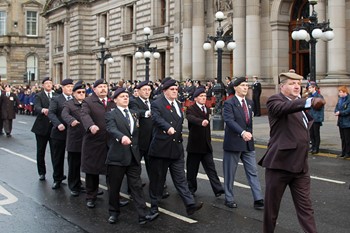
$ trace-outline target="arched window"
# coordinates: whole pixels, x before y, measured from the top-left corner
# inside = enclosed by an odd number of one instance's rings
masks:
[[[291,38],[291,34],[296,26],[301,24],[304,21],[308,21],[310,13],[310,8],[308,0],[296,0],[292,7],[291,18],[289,28],[290,39],[289,54],[289,67],[295,70],[298,74],[302,75],[305,79],[310,72],[309,64],[309,44],[306,40],[301,41],[301,40],[296,41]]]

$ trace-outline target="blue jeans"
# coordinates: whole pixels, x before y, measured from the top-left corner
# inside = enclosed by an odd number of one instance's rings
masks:
[[[263,199],[260,182],[258,176],[256,158],[255,151],[243,151],[236,152],[228,151],[224,151],[223,165],[224,175],[224,180],[225,198],[227,202],[233,202],[234,200],[233,185],[238,164],[240,158],[242,160],[247,179],[252,191],[253,197],[255,201]]]

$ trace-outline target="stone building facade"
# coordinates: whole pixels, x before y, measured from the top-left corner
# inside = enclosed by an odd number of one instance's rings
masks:
[[[106,37],[105,47],[113,57],[114,63],[104,65],[104,76],[107,80],[116,82],[120,79],[129,80],[145,80],[145,61],[136,59],[134,55],[139,46],[143,46],[145,41],[143,27],[150,27],[152,32],[149,38],[152,46],[156,46],[161,55],[159,59],[152,58],[150,62],[150,80],[160,79],[166,76],[171,76],[178,80],[189,78],[196,80],[215,79],[217,70],[216,50],[204,51],[202,47],[208,34],[215,35],[218,24],[215,20],[215,13],[220,10],[227,16],[222,23],[224,35],[231,35],[238,45],[233,52],[224,49],[222,63],[222,76],[249,76],[258,75],[263,85],[262,104],[271,95],[278,91],[278,74],[293,68],[299,73],[306,77],[309,71],[309,52],[307,42],[296,42],[291,39],[291,32],[301,17],[307,18],[310,14],[310,8],[307,0],[153,0],[47,0],[42,14],[47,20],[47,32],[46,47],[48,53],[46,67],[48,74],[57,82],[66,77],[91,81],[101,78],[99,59],[101,46],[98,42],[100,37]],[[350,45],[350,4],[349,0],[319,0],[315,7],[320,21],[329,19],[336,37],[330,42],[319,41],[316,46],[316,62],[317,80],[327,101],[327,111],[330,118],[337,98],[337,86],[350,84]]]
[[[45,47],[46,21],[40,14],[43,10],[45,4],[45,0],[0,0],[0,80],[2,83],[17,84],[23,84],[25,75],[26,75],[28,81],[36,82],[44,77],[47,73],[45,65],[46,51]]]

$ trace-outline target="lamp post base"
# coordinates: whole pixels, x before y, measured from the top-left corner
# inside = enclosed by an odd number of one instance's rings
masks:
[[[212,119],[212,123],[213,125],[212,130],[224,130],[224,120],[222,116],[223,115],[217,114],[215,114]]]

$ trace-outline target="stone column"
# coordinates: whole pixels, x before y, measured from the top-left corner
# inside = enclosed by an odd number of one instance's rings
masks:
[[[64,45],[63,49],[64,61],[63,67],[64,67],[62,76],[63,75],[62,79],[68,78],[70,74],[69,69],[70,71],[70,61],[68,53],[69,53],[70,39],[69,32],[70,32],[69,28],[70,26],[69,19],[66,19],[64,22]]]
[[[192,27],[192,78],[195,80],[201,80],[205,79],[205,52],[203,48],[203,44],[205,40],[205,36],[204,17],[205,19],[204,10],[204,0],[193,0],[192,15],[193,22]]]
[[[261,39],[260,34],[260,13],[259,0],[251,0],[247,2],[246,13],[246,74],[250,77],[254,75],[260,76],[261,74],[260,68],[261,60],[261,48],[260,43]]]
[[[184,0],[183,3],[183,9],[184,7],[183,14],[183,39],[182,44],[183,42],[182,51],[182,78],[184,79],[188,78],[192,78],[192,0]]]
[[[320,39],[317,43],[316,46],[316,80],[324,79],[327,73],[327,62],[326,47],[326,43],[328,43]],[[318,14],[318,21],[320,22],[324,22],[322,21],[327,20],[326,13],[326,9],[324,0],[319,0],[317,5],[315,5],[315,10]],[[310,8],[310,15],[312,11],[311,5]]]
[[[345,0],[339,0],[335,1],[333,0],[328,0],[328,7],[329,17],[331,25],[329,25],[333,28],[335,36],[333,40],[328,42],[328,74],[327,79],[347,79],[348,75],[346,71],[346,7]]]
[[[234,56],[233,63],[233,71],[234,69],[233,75],[236,76],[245,76],[246,74],[246,30],[245,9],[246,5],[245,4],[246,0],[236,0],[233,4],[233,37],[237,44],[236,48],[233,52]]]

